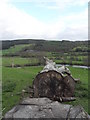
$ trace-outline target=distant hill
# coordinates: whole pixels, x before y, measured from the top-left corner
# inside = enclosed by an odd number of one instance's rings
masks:
[[[90,65],[90,62],[88,61],[88,57],[90,53],[90,41],[67,41],[69,40],[55,41],[53,39],[53,41],[38,39],[21,39],[17,40],[12,40],[2,41],[2,56],[5,57],[16,57],[27,58],[34,59],[35,57],[36,61],[40,61],[38,63],[39,65],[43,63],[43,57],[45,56],[49,58],[54,60],[55,62],[59,64],[60,63],[66,64],[85,65]]]
[[[65,52],[69,51],[67,52],[72,51],[80,52],[79,51],[81,52],[84,51],[82,52],[87,52],[89,51],[88,47],[90,42],[88,41],[69,41],[65,40],[59,41],[53,41],[43,40],[39,39],[41,40],[37,39],[20,39],[18,40],[12,40],[2,41],[2,49],[7,49],[11,47],[11,46],[23,44],[33,44],[33,48],[32,49],[37,51],[41,51],[56,52]],[[32,48],[27,47],[26,49],[28,50]]]

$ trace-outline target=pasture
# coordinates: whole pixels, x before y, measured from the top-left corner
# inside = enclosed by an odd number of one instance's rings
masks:
[[[23,66],[27,64],[32,65],[38,64],[39,62],[39,60],[35,58],[28,58],[14,57],[3,57],[2,59],[3,63],[2,61],[3,66],[11,66],[13,62],[14,66],[15,65]]]
[[[4,114],[15,105],[19,103],[21,99],[21,94],[20,94],[22,90],[27,88],[27,87],[31,86],[33,81],[35,77],[38,73],[39,72],[43,69],[43,66],[31,66],[31,67],[15,68],[2,67],[2,73],[3,71],[2,77],[3,83],[2,81],[3,94],[2,92],[3,100],[3,108],[5,108],[5,110],[3,111],[3,115]],[[77,105],[82,105],[87,112],[88,112],[88,71],[87,69],[77,68],[69,67],[69,68],[71,71],[74,78],[80,78],[81,82],[81,83],[76,84],[76,86],[75,97],[77,98],[76,101],[70,102],[68,102],[68,104]]]
[[[19,44],[21,45],[16,45],[11,47],[8,49],[3,50],[2,53],[4,55],[16,53],[22,50],[23,48],[31,46],[33,44],[28,44],[30,45],[26,44],[25,45]]]
[[[40,65],[40,60],[38,62],[38,58],[39,59],[43,59],[43,56],[47,56],[48,58],[52,59],[58,64],[69,64],[84,65],[88,65],[88,54],[86,49],[87,44],[84,44],[86,45],[82,48],[85,48],[85,50],[83,51],[81,51],[81,48],[80,51],[76,51],[76,48],[78,48],[74,46],[72,47],[75,47],[70,49],[71,46],[69,44],[71,43],[68,43],[68,47],[67,45],[67,41],[65,44],[64,42],[62,47],[62,43],[61,41],[61,44],[56,42],[48,42],[45,44],[42,42],[38,44],[37,42],[34,43],[24,44],[20,44],[9,47],[11,48],[5,49],[2,51],[3,58],[3,62],[4,61],[8,61],[8,59],[10,60],[10,64],[11,64],[13,60],[15,64],[21,64],[21,65],[25,63],[26,64],[33,64],[35,63],[35,65],[39,63]],[[34,60],[35,62],[34,63],[30,63],[33,62],[32,58],[35,58]],[[6,62],[4,63],[7,64]],[[75,45],[77,46],[77,44]],[[78,46],[80,47],[80,45]],[[59,49],[56,49],[57,48]],[[27,58],[29,59],[26,59]],[[35,60],[36,59],[36,61]]]

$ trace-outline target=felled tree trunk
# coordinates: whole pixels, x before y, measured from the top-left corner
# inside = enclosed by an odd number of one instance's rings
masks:
[[[64,100],[67,101],[73,100],[73,98],[72,98],[74,95],[75,86],[75,82],[73,78],[69,75],[64,77],[63,75],[58,72],[54,70],[48,70],[50,71],[40,73],[38,74],[33,82],[34,97],[47,97],[53,100],[64,101]],[[71,96],[71,100],[70,98]]]
[[[54,61],[47,59],[49,58],[45,58],[46,62],[46,65],[40,73],[38,74],[33,82],[33,85],[34,97],[47,97],[53,100],[63,101],[67,101],[74,100],[74,98],[72,98],[74,95],[75,85],[75,81],[72,76],[70,70],[65,66],[60,67],[60,68],[56,66],[55,62],[52,62]]]

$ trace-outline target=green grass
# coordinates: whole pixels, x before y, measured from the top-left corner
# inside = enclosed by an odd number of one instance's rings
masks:
[[[84,69],[78,68],[69,67],[69,68],[71,71],[74,78],[80,78],[81,83],[77,83],[76,85],[75,92],[76,101],[70,102],[68,103],[74,105],[79,105],[83,106],[83,107],[90,115],[90,111],[88,111],[88,91],[89,93],[88,86],[88,80],[89,82],[88,73],[88,69]],[[89,71],[90,73],[90,70]]]
[[[50,55],[48,52],[48,58],[52,57],[50,58],[52,59],[58,64],[63,63],[67,64],[71,64],[76,65],[74,64],[79,65],[87,65],[88,63],[88,55],[83,53],[84,52],[80,53],[73,53],[75,52],[67,53],[62,53],[64,54],[57,52],[50,52]]]
[[[13,62],[15,65],[19,65],[30,64],[34,64],[38,63],[38,59],[34,58],[28,58],[14,57],[3,57],[2,60],[2,65],[4,66],[8,66],[12,65]]]
[[[25,45],[21,44],[20,45],[16,45],[11,47],[8,49],[2,51],[3,56],[4,55],[14,53],[18,52],[24,48],[32,45],[33,44],[23,44]]]
[[[53,60],[58,64],[62,64],[62,63],[75,65],[83,65],[84,64],[83,61],[72,61],[71,63],[69,59],[65,59],[64,61],[62,60]]]
[[[18,95],[16,94],[22,91],[22,89],[24,89],[28,86],[32,85],[32,82],[38,72],[41,71],[42,67],[33,67],[17,68],[11,68],[3,67],[2,70],[3,72],[2,77],[3,83],[2,81],[3,95],[2,93],[3,97],[3,108],[5,108],[5,112],[4,110],[3,113],[7,112],[8,110],[12,108],[12,106],[13,106],[19,102],[20,100],[20,95]]]
[[[22,56],[27,57],[32,57],[32,56],[37,59],[37,54],[40,54],[38,55],[43,54],[40,56],[44,57],[42,56],[47,56],[49,58],[54,59],[54,61],[58,64],[63,63],[70,64],[83,65],[87,65],[88,63],[87,58],[88,60],[88,58],[87,54],[86,54],[82,52],[71,52],[67,53],[53,52],[46,52],[46,51],[42,53],[39,51],[38,52],[38,53],[34,51],[35,52],[27,52],[27,53],[24,51],[23,50],[24,54],[23,52]],[[29,49],[33,49],[33,44],[25,44],[23,45],[22,43],[21,45],[17,45],[13,46],[8,49],[4,50],[2,50],[2,54],[5,56],[6,55],[14,54],[14,56],[17,52],[18,54],[19,55],[20,55],[20,51],[25,48]],[[22,61],[24,61],[23,59],[21,62],[22,65]],[[29,63],[27,62],[25,61],[25,63]],[[65,60],[60,59],[62,58]],[[0,53],[1,55],[1,50]]]
[[[87,84],[87,88],[88,86],[88,78],[89,80],[88,75],[88,71],[90,71],[90,70],[86,69],[78,68],[72,67],[68,67],[70,70],[74,78],[80,78],[81,82],[85,84]]]
[[[34,57],[35,58],[28,58],[14,57],[4,57],[3,56],[2,61],[3,66],[10,66],[13,62],[15,65],[19,65],[30,64],[36,64],[40,61],[38,59]],[[57,64],[61,64],[65,61],[62,60],[54,60]],[[83,62],[81,61],[73,61],[72,64],[83,64]],[[68,64],[71,62],[68,60],[66,60],[65,63]],[[54,56],[53,58],[55,59]]]
[[[3,87],[3,108],[5,108],[4,112],[3,110],[3,114],[4,114],[15,105],[19,103],[20,99],[20,95],[17,95],[17,93],[19,93],[24,89],[29,86],[32,85],[32,81],[33,81],[36,75],[39,72],[44,68],[42,67],[37,66],[35,67],[34,65],[33,67],[29,67],[17,68],[13,68],[3,67],[2,70],[3,74],[2,75],[3,85],[2,83]],[[69,102],[68,103],[68,104],[77,105],[82,105],[87,112],[88,112],[88,95],[87,97],[88,90],[88,70],[86,69],[77,68],[69,67],[70,71],[71,69],[72,74],[74,77],[75,78],[80,78],[81,82],[82,83],[76,84],[76,88],[75,95],[77,99],[75,100],[77,101]]]

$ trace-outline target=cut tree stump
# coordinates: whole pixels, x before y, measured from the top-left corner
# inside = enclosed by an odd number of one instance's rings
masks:
[[[65,101],[68,100],[74,100],[72,97],[74,96],[75,84],[75,82],[73,78],[69,75],[65,76],[65,77],[61,74],[58,72],[54,70],[50,70],[46,72],[39,73],[34,80],[33,83],[34,97],[47,97],[53,100],[59,100],[57,101],[63,100],[63,97]],[[71,99],[68,98],[71,97]]]

